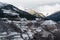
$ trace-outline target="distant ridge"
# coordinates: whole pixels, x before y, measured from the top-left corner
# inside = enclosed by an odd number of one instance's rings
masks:
[[[58,11],[56,12],[51,15],[46,17],[47,18],[54,21],[60,21],[60,11]]]

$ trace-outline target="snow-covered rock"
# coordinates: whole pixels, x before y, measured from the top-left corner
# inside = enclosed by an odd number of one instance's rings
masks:
[[[47,20],[45,21],[40,25],[53,25],[57,24],[57,23],[51,20]]]

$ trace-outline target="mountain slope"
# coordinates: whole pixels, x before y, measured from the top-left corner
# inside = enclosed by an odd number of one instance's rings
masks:
[[[10,4],[5,4],[3,2],[3,4],[0,5],[0,6],[3,5],[4,4],[5,5],[5,6],[0,7],[0,18],[17,18],[15,17],[20,16],[22,18],[27,18],[29,20],[35,19],[37,17],[35,16],[34,16],[22,10],[21,10],[14,6]]]
[[[60,21],[60,11],[56,12],[51,15],[46,17],[46,18],[56,21]]]
[[[35,16],[40,18],[44,18],[45,17],[42,13],[38,13],[36,10],[32,9],[26,11],[28,12],[28,13]]]

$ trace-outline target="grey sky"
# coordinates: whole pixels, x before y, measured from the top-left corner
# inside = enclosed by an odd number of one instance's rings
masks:
[[[0,0],[0,2],[9,3],[14,5],[18,7],[22,6],[26,8],[35,8],[41,5],[47,4],[51,4],[60,3],[60,0]]]

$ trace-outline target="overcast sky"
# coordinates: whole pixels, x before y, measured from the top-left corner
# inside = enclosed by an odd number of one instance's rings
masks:
[[[22,6],[26,8],[35,8],[41,5],[50,4],[60,3],[60,0],[0,0],[0,2],[9,3],[14,5],[18,7],[21,7]]]

